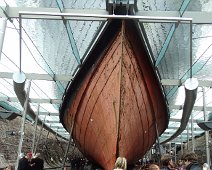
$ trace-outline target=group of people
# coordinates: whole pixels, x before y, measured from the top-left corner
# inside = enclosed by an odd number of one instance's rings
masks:
[[[160,163],[150,163],[149,165],[142,168],[140,169],[151,170],[203,170],[210,170],[209,166],[205,162],[202,166],[198,161],[198,155],[193,152],[191,152],[186,154],[177,162],[179,163],[175,163],[170,155],[165,155],[161,157]],[[114,170],[126,170],[127,168],[127,161],[125,157],[118,157],[115,163],[115,165]]]
[[[171,156],[167,155],[165,155],[161,157],[161,168],[159,169],[164,170],[185,170],[183,169],[188,170],[202,170],[202,166],[198,161],[198,155],[193,152],[189,152],[182,156],[181,160],[180,160],[176,163],[173,161]]]
[[[43,159],[40,158],[40,154],[39,153],[35,154],[34,158],[32,152],[30,152],[25,155],[27,156],[23,156],[22,158],[20,158],[18,165],[18,169],[16,170],[43,170],[44,166],[44,162]]]

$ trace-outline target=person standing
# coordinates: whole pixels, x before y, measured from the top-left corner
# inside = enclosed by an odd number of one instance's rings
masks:
[[[163,155],[161,158],[161,168],[159,169],[164,170],[171,170],[175,169],[175,166],[171,156],[169,155]]]
[[[202,170],[202,168],[200,164],[198,162],[198,155],[193,152],[189,152],[191,153],[186,153],[182,158],[183,162],[184,160],[185,169],[188,170]]]
[[[32,158],[31,162],[32,166],[32,170],[43,170],[44,166],[44,163],[43,159],[40,158],[40,153],[36,153],[35,157],[33,158]]]
[[[125,170],[127,169],[127,162],[126,158],[122,157],[118,157],[116,160],[115,165],[115,169],[113,170],[122,170],[120,169]]]
[[[30,152],[28,153],[27,154],[27,155],[22,157],[19,161],[18,165],[18,169],[16,170],[31,170],[32,168],[31,167],[31,163],[32,153]]]
[[[149,170],[160,170],[160,167],[156,164],[150,164],[149,166]]]

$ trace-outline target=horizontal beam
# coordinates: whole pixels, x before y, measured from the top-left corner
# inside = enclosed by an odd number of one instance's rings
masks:
[[[37,12],[37,13],[41,12],[54,13],[60,13],[60,12],[59,8],[52,8],[30,7],[8,7],[5,11],[6,12],[8,17],[11,18],[17,18],[19,17],[19,13],[20,11],[25,12],[29,12],[29,11],[33,12]],[[66,9],[68,8],[64,9],[63,13],[77,13],[81,14],[90,13],[98,15],[102,15],[107,14],[109,13],[105,10],[97,9]],[[61,20],[63,19],[59,16],[49,16],[37,15],[36,18],[39,19],[48,19]],[[32,19],[35,19],[35,16],[29,15],[25,15],[24,19],[25,18]],[[0,15],[1,17],[5,17],[5,15],[3,11],[1,9],[0,11]],[[1,7],[4,9],[5,9],[5,7]]]
[[[44,115],[51,116],[59,116],[59,113],[57,112],[45,112],[39,111],[39,117],[40,116],[46,116]],[[4,114],[11,113],[15,113],[21,115],[22,114],[21,111],[19,112],[8,111],[0,110],[0,113],[6,113]],[[38,112],[35,111],[36,114],[38,114]],[[1,100],[0,99],[0,101],[1,101]]]
[[[71,81],[73,78],[73,76],[69,75],[61,75],[53,74],[55,75],[43,74],[29,73],[25,73],[26,78],[30,80],[40,80],[55,81]],[[1,78],[6,78],[11,79],[13,78],[13,74],[15,73],[5,72],[1,72],[0,77]]]
[[[193,128],[194,131],[200,132],[204,131],[200,128]],[[177,130],[175,129],[179,127],[177,127],[169,127],[166,129],[172,129]],[[189,132],[191,129],[192,128],[189,128]],[[187,130],[187,129],[186,128],[186,130]]]
[[[174,135],[172,134],[176,132],[164,132],[163,135],[173,136],[171,135]],[[184,132],[179,135],[179,136],[183,135],[181,136],[187,136],[187,132]],[[197,135],[201,133],[203,132],[198,131],[200,132],[194,131],[193,131],[195,135]],[[192,133],[191,132],[190,130],[188,134],[191,136]]]
[[[176,142],[181,142],[179,143],[186,141],[187,141],[187,136],[185,137],[178,136],[178,137],[168,143],[173,142],[173,143]],[[160,142],[164,141],[168,138],[170,138],[170,135],[165,135],[160,137]]]
[[[42,15],[46,17],[59,17],[57,16],[63,17],[68,20],[87,20],[96,21],[100,20],[104,21],[109,19],[113,19],[132,20],[138,20],[144,22],[178,22],[176,23],[181,22],[190,24],[192,20],[192,18],[178,17],[168,17],[150,16],[132,15],[120,15],[102,14],[84,13],[69,13],[51,12],[41,12],[23,11],[19,11],[19,15],[21,15],[21,18],[26,18],[26,16],[32,16],[36,19],[38,19],[37,17],[38,15]]]
[[[51,116],[59,116],[59,113],[57,112],[41,112],[40,110],[39,115],[40,116],[46,115]],[[34,112],[37,114],[38,114],[38,112]]]
[[[183,15],[183,17],[190,18],[192,18],[192,23],[195,24],[211,24],[212,22],[212,16],[211,18],[212,12],[210,11],[211,12],[201,11],[185,11]],[[136,15],[151,16],[168,17],[178,17],[179,15],[179,11],[138,11],[136,14]]]
[[[173,105],[169,106],[169,109],[172,110],[172,109],[177,110],[182,110],[183,108],[183,106],[181,105]],[[202,106],[195,106],[194,105],[193,110],[198,111],[203,111],[204,107]],[[212,107],[210,106],[211,107],[207,106],[206,109],[208,111],[212,111]]]
[[[86,13],[84,9],[83,10],[81,13],[73,13],[72,8],[70,12],[66,9],[67,10],[62,13],[60,11],[54,12],[48,10],[40,11],[42,10],[37,11],[33,10],[33,11],[28,9],[28,12],[25,8],[25,10],[20,10],[20,8],[17,17],[20,16],[22,17],[20,18],[31,19],[60,19],[61,21],[61,17],[68,20],[81,20],[100,21],[98,20],[104,21],[110,19],[131,19],[138,20],[144,22],[181,22],[190,23],[192,20],[192,18],[178,17],[160,17],[156,15],[154,16],[149,16],[131,15],[116,15],[102,14],[98,14],[94,12],[90,13]],[[8,9],[8,10],[4,11],[6,12],[8,17],[10,17],[9,11],[12,11]]]
[[[62,100],[60,99],[42,99],[34,98],[30,98],[29,101],[31,103],[44,103],[57,104],[61,104],[62,102]],[[18,98],[16,97],[0,97],[0,101],[4,101],[15,102],[19,102]]]
[[[61,124],[58,119],[58,121],[53,120],[55,121],[46,120],[45,123],[55,123],[53,124],[57,123]],[[42,121],[44,121],[43,119]],[[52,126],[51,127],[52,129]]]
[[[19,13],[20,11],[24,12],[28,11],[37,12],[58,13],[60,12],[58,8],[44,8],[38,7],[40,8],[28,7],[8,7],[6,11],[8,17],[13,18],[17,18],[19,17]],[[212,22],[212,18],[210,17],[212,14],[212,12],[198,11],[185,11],[184,15],[183,16],[187,18],[192,18],[193,20],[193,24],[211,24]],[[179,15],[179,11],[139,11],[135,14],[137,15],[149,17],[151,16],[166,17],[178,17]],[[64,9],[63,13],[70,13],[87,14],[106,15],[109,13],[105,10],[99,9]],[[49,16],[49,17],[41,15],[37,15],[36,18],[41,19],[56,19],[61,20],[61,17],[55,16]],[[0,17],[5,17],[5,15],[1,9],[0,13]],[[34,19],[34,16],[28,15],[24,17],[31,19],[30,18]],[[77,17],[73,19],[79,19],[79,17]],[[3,7],[2,7],[3,9],[5,8]]]
[[[170,117],[169,121],[174,122],[181,122],[181,119],[171,118]],[[196,123],[197,123],[197,119],[193,119],[193,122]],[[191,120],[188,121],[191,122]],[[176,128],[177,128],[177,127],[176,126]]]
[[[183,83],[180,79],[162,79],[161,82],[162,85],[167,86],[180,86],[184,85],[184,81]],[[199,85],[197,86],[204,87],[212,87],[212,81],[202,80],[198,80]]]
[[[67,129],[61,128],[52,128],[51,126],[51,130],[52,129],[55,131],[61,133],[59,132],[64,132],[69,133],[65,130]]]
[[[56,129],[64,129],[64,127],[62,126],[51,126],[51,128]],[[61,125],[62,125],[62,124],[61,123]]]

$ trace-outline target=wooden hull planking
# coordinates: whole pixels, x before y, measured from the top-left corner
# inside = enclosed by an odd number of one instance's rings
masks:
[[[156,125],[160,135],[167,127],[168,117],[166,105],[159,84],[145,50],[137,35],[136,37],[134,28],[129,24],[125,23],[119,30],[113,40],[102,53],[97,61],[89,71],[80,85],[76,90],[69,105],[62,119],[65,126],[72,134],[74,140],[81,152],[85,154],[89,158],[101,165],[104,169],[109,170],[113,169],[115,161],[117,156],[123,156],[127,158],[128,164],[131,164],[143,156],[151,147],[155,143],[157,135],[156,130]]]

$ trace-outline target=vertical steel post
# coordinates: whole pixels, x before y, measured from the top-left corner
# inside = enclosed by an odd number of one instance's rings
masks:
[[[174,148],[174,152],[175,164],[177,159],[176,156],[176,139],[175,137]]]
[[[22,17],[20,13],[19,14],[19,50],[20,64],[19,71],[22,72],[21,66],[23,65],[21,65],[22,61],[22,18],[20,17]]]
[[[209,140],[209,132],[207,131],[205,131],[205,137],[206,147],[206,151],[207,163],[209,166],[210,167],[211,166],[210,155]],[[203,94],[203,107],[204,121],[208,121],[208,115],[205,113],[207,112],[206,105],[205,89],[204,87],[203,87],[202,86]]]
[[[64,155],[63,162],[61,169],[62,170],[64,170],[64,168],[67,158],[68,153],[70,146],[71,141],[72,139],[71,134],[70,132],[69,141]]]
[[[182,133],[181,135],[181,155],[183,155],[184,151],[183,150],[183,146],[182,137]]]
[[[76,115],[76,113],[72,119],[71,126],[70,132],[69,130],[70,135],[68,145],[66,149],[65,155],[64,155],[63,159],[63,163],[61,169],[62,170],[63,170],[65,165],[68,153],[70,146],[70,144],[72,140],[72,135],[71,137],[72,133],[72,130],[73,132],[75,117]]]
[[[0,18],[0,59],[1,61],[1,57],[3,46],[4,40],[6,27],[7,25],[7,19],[5,18]]]
[[[192,34],[193,34],[192,30],[193,32],[192,27],[192,19],[190,22],[190,78],[192,78],[192,67],[193,63],[192,58]]]
[[[18,167],[19,159],[20,153],[21,155],[23,141],[24,137],[25,124],[26,116],[27,112],[26,114],[28,101],[29,99],[29,95],[30,91],[31,81],[29,81],[29,85],[28,86],[26,99],[24,105],[22,116],[22,121],[20,133],[20,139],[18,149],[18,153],[16,162],[15,169],[19,168]]]
[[[161,152],[160,143],[158,130],[157,125],[157,123],[155,123],[156,132],[158,144],[158,149],[160,157],[161,157]],[[160,159],[159,158],[159,160],[160,160]]]
[[[189,125],[187,123],[187,150],[189,150]]]
[[[191,128],[192,142],[192,151],[193,153],[195,149],[195,145],[194,134],[194,130],[193,125],[194,127],[193,117],[193,113],[191,113]]]
[[[40,105],[39,103],[38,108],[38,114],[36,114],[35,123],[33,138],[32,149],[33,154],[35,154],[34,150],[35,146],[36,135],[37,129],[37,125],[39,113]]]
[[[36,153],[37,147],[39,143],[40,139],[40,138],[42,134],[44,123],[46,120],[46,114],[43,122],[42,120],[42,127],[41,127],[39,135],[37,140],[36,143],[34,150],[35,154]]]

